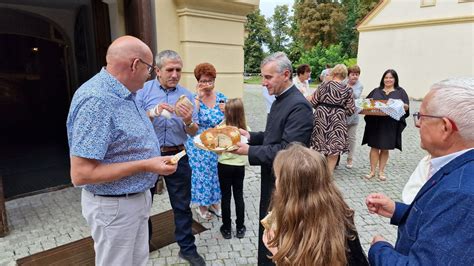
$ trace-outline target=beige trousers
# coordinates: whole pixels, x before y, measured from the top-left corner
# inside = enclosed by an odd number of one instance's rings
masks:
[[[348,136],[349,148],[349,152],[347,158],[352,160],[353,159],[353,155],[355,151],[356,144],[356,140],[357,128],[358,124],[352,124],[354,125],[349,125],[347,126],[348,130]]]
[[[95,261],[98,266],[102,265],[107,266],[112,265],[116,266],[121,265],[146,265],[149,257],[148,228],[148,219],[150,214],[151,204],[151,195],[149,190],[129,197],[105,197],[97,196],[83,189],[81,202],[82,206],[82,213],[86,220],[91,230],[91,234],[94,241],[94,249],[96,254]]]

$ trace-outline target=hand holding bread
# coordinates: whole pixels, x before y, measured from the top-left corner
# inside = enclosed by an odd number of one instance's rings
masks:
[[[178,163],[180,159],[186,155],[186,151],[184,150],[182,150],[182,151],[178,153],[173,156],[172,157],[168,163],[174,165]]]
[[[177,101],[175,105],[175,112],[177,116],[182,117],[192,116],[192,114],[194,107],[193,103],[184,95],[181,95]]]
[[[160,116],[162,116],[168,119],[172,118],[171,117],[171,113],[175,112],[174,111],[174,108],[168,104],[166,103],[160,103],[148,111],[148,116],[152,118]]]

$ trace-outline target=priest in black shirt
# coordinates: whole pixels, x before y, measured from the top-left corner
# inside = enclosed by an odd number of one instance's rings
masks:
[[[241,129],[241,134],[248,138],[249,142],[248,144],[239,143],[239,148],[235,153],[237,154],[248,155],[250,165],[261,165],[261,194],[259,216],[260,221],[267,215],[271,195],[274,188],[275,178],[272,171],[272,165],[277,152],[283,149],[292,142],[299,142],[308,146],[313,126],[312,117],[312,108],[301,92],[292,84],[292,64],[285,54],[281,52],[277,52],[265,58],[261,64],[262,85],[266,87],[270,95],[275,95],[276,99],[272,104],[264,132],[248,132]],[[266,255],[271,255],[262,242],[263,231],[263,227],[260,223],[259,232],[258,265],[274,265]]]

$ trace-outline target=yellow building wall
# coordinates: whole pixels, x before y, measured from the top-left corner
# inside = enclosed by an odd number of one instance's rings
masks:
[[[198,63],[208,62],[214,65],[217,71],[216,89],[231,98],[243,96],[243,75],[244,55],[243,51],[244,39],[244,24],[246,20],[246,15],[258,7],[259,1],[255,0],[240,1],[234,0],[207,0],[193,1],[178,0],[174,1],[155,1],[157,52],[167,49],[178,51],[183,60],[183,72],[180,84],[194,92],[197,83],[193,73],[194,68]]]

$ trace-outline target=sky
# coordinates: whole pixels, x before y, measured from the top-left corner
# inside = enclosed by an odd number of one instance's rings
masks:
[[[266,18],[270,18],[273,14],[274,10],[277,5],[282,5],[286,4],[288,5],[290,10],[291,10],[294,2],[294,0],[260,0],[260,5],[259,5],[261,12]]]

